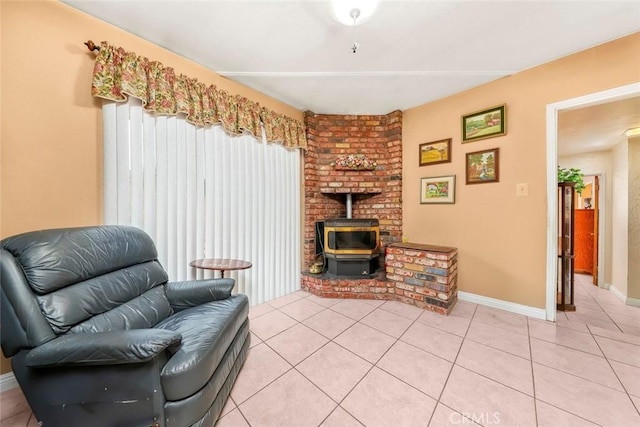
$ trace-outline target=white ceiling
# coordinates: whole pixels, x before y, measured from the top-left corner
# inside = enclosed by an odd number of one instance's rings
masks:
[[[150,0],[62,0],[63,2],[194,61],[212,70],[300,109],[333,114],[383,114],[427,103],[632,33],[640,31],[640,1],[524,0],[499,1],[467,0],[382,0],[373,16],[357,27],[344,26],[334,19],[331,1],[249,0],[154,1]],[[638,102],[602,112],[595,106],[581,113],[572,112],[560,121],[560,155],[605,149],[635,120],[638,127]],[[355,36],[360,46],[355,54],[350,50]],[[607,125],[591,125],[606,115]]]
[[[628,128],[640,127],[640,96],[582,108],[563,111],[558,114],[558,156],[567,156],[586,152],[608,150],[617,144],[627,139],[624,133]]]
[[[384,114],[397,109],[402,110],[429,102],[640,30],[640,1],[511,0],[507,1],[445,0],[381,1],[374,15],[366,22],[356,27],[344,26],[333,19],[331,1],[224,0],[189,1],[95,0],[62,0],[67,4],[190,59],[211,69],[300,109],[323,113],[346,114]],[[356,54],[351,53],[354,33],[360,46]]]

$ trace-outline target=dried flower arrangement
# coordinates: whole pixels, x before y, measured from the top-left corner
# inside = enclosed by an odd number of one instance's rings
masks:
[[[339,157],[330,165],[334,166],[336,170],[374,170],[378,164],[375,161],[368,159],[365,155],[357,154],[352,154],[344,156]]]

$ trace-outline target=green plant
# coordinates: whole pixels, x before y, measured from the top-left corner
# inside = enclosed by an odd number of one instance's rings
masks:
[[[580,195],[585,187],[583,180],[584,176],[580,169],[574,168],[564,168],[558,167],[558,182],[575,182],[575,191]]]

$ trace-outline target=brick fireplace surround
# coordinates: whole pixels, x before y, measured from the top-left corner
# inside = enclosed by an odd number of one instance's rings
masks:
[[[395,111],[385,115],[323,115],[305,111],[305,124],[307,129],[308,147],[304,157],[304,198],[305,207],[304,230],[304,269],[301,280],[301,288],[322,297],[397,300],[448,315],[457,300],[457,249],[401,243],[402,233],[402,112]],[[309,266],[316,261],[315,246],[315,223],[326,219],[346,217],[346,196],[352,194],[352,218],[376,218],[380,224],[380,238],[383,249],[379,257],[381,273],[372,278],[330,277],[324,274],[316,275],[309,273]],[[377,164],[374,170],[336,170],[334,163],[338,157],[352,154],[364,155]]]

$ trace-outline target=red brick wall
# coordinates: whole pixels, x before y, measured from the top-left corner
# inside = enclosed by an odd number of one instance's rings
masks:
[[[395,111],[387,115],[322,115],[307,111],[305,115],[305,124],[307,129],[308,147],[304,157],[305,202],[304,237],[304,248],[305,270],[315,259],[315,222],[331,218],[346,217],[346,193],[353,193],[352,214],[353,218],[376,218],[380,221],[381,239],[383,245],[400,241],[402,234],[402,210],[401,206],[402,176],[402,112]],[[351,154],[361,154],[378,164],[374,171],[338,171],[332,164],[340,156],[345,156]]]
[[[449,314],[457,302],[457,248],[407,243],[398,243],[388,246],[386,253],[386,277],[380,277],[361,279],[347,279],[302,273],[302,289],[319,296],[330,298],[343,298],[396,300],[445,315]]]

